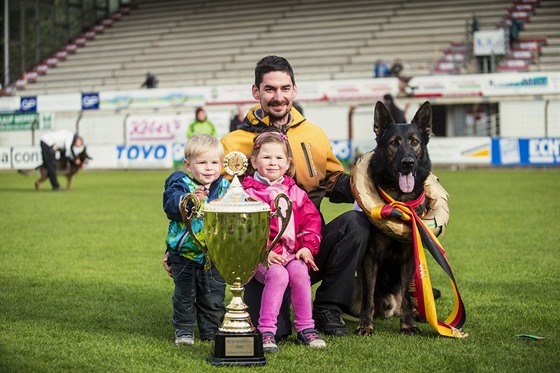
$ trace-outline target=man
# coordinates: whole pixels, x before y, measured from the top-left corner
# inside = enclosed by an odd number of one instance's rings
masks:
[[[230,125],[229,130],[231,132],[237,130],[240,126],[244,119],[245,115],[245,108],[242,104],[237,106],[237,111],[232,117],[230,121]]]
[[[292,68],[285,58],[274,56],[267,56],[258,62],[255,69],[255,80],[252,90],[253,97],[261,104],[250,108],[239,130],[226,135],[221,139],[226,154],[232,151],[240,151],[249,157],[253,146],[253,138],[260,133],[275,127],[287,135],[293,154],[296,173],[294,178],[299,186],[304,189],[319,211],[322,199],[327,196],[334,203],[355,202],[350,187],[350,175],[346,174],[342,165],[332,151],[329,140],[322,129],[306,120],[293,106],[297,93],[297,88]],[[350,305],[356,267],[363,254],[368,243],[370,224],[365,214],[355,211],[347,211],[325,225],[323,221],[321,246],[315,260],[319,271],[310,272],[312,283],[322,282],[316,291],[312,314],[317,328],[327,335],[342,336],[347,334],[347,330],[340,316]],[[253,322],[257,322],[262,290],[262,285],[253,279],[246,285],[245,298]],[[282,339],[291,334],[289,303],[289,297],[285,295],[282,309],[278,319],[277,339]]]
[[[153,74],[149,72],[146,74],[146,78],[144,82],[142,83],[141,88],[143,88],[145,87],[149,89],[157,88],[158,82],[158,81],[157,77]]]
[[[83,138],[69,130],[60,130],[53,132],[48,132],[41,137],[40,143],[42,154],[42,160],[47,169],[49,179],[53,189],[53,191],[60,191],[61,189],[57,178],[56,167],[56,152],[58,151],[77,166],[81,166],[81,161],[78,157],[85,149]]]
[[[386,107],[389,111],[396,123],[406,123],[406,119],[405,118],[404,113],[394,102],[393,98],[391,94],[385,94],[383,97],[383,102]]]

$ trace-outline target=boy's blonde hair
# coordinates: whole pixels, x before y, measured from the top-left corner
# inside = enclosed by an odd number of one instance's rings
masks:
[[[219,155],[220,158],[223,158],[224,153],[224,149],[220,141],[215,137],[211,135],[205,134],[199,134],[201,135],[196,135],[190,138],[185,145],[184,150],[184,156],[185,160],[189,160],[191,157],[196,156],[209,151],[216,151]]]

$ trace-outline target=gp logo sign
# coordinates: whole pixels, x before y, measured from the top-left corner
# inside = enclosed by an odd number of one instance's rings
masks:
[[[82,110],[98,110],[99,108],[99,93],[95,92],[91,92],[93,93],[82,93],[82,100],[81,98],[82,106]]]
[[[20,102],[20,111],[23,112],[36,112],[37,110],[37,97],[35,96],[22,96]]]

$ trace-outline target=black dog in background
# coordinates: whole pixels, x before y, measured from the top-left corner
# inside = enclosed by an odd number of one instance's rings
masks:
[[[358,291],[354,293],[360,298],[355,301],[354,310],[358,311],[356,305],[360,303],[357,335],[368,335],[373,333],[373,317],[385,318],[399,316],[401,332],[412,335],[418,333],[419,329],[415,326],[409,286],[414,273],[414,251],[412,242],[402,241],[390,237],[372,225],[372,233],[371,244],[358,269]],[[396,124],[385,106],[381,102],[377,102],[374,113],[374,131],[376,135],[377,146],[368,164],[368,176],[378,188],[382,189],[396,201],[409,202],[418,199],[424,191],[424,183],[431,172],[431,162],[428,155],[427,146],[432,128],[432,111],[430,103],[426,101],[419,109],[409,124]],[[425,201],[414,209],[420,216],[427,210]],[[399,211],[394,210],[390,216],[399,217]]]
[[[71,182],[73,177],[81,168],[81,166],[77,166],[74,162],[70,161],[64,154],[61,154],[59,159],[56,160],[56,166],[57,174],[65,176],[67,180],[66,186],[66,190],[69,191],[71,190]],[[36,181],[34,185],[36,191],[40,191],[41,185],[44,181],[48,179],[48,172],[46,166],[42,164],[34,169],[39,172],[39,177]],[[86,148],[76,157],[81,161],[81,165],[85,164],[92,159],[87,153]],[[32,174],[34,170],[17,170],[20,174],[28,176]]]

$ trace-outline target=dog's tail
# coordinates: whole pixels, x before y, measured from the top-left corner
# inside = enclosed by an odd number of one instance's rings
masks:
[[[21,175],[26,176],[30,176],[36,172],[36,169],[30,169],[22,170],[20,169],[16,171]]]

